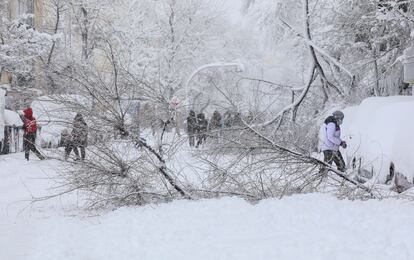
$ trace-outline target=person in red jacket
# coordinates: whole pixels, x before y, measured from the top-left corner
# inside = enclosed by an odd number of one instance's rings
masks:
[[[42,160],[45,159],[43,155],[38,151],[35,145],[37,126],[36,120],[33,116],[33,112],[31,108],[30,107],[23,110],[24,115],[22,119],[23,119],[23,123],[24,135],[23,145],[25,153],[25,159],[29,161],[29,155],[30,151],[33,151],[38,157],[38,158]]]

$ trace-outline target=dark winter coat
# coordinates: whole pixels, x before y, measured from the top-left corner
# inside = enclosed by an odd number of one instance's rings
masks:
[[[190,110],[189,115],[187,118],[187,129],[188,133],[193,134],[196,132],[197,119],[196,116],[195,112],[192,110]]]
[[[228,111],[226,111],[223,116],[224,117],[223,120],[224,127],[231,127],[232,125],[232,117],[230,112]]]
[[[68,146],[68,145],[71,141],[71,135],[67,129],[64,129],[61,134],[61,136],[60,141],[58,146],[60,147],[64,147]]]
[[[213,114],[212,119],[211,117],[209,128],[210,126],[210,130],[213,130],[221,128],[221,124],[222,118],[221,114],[216,110]]]
[[[72,141],[75,146],[86,146],[87,144],[88,131],[88,127],[81,114],[77,114],[75,117],[73,124],[72,137]]]
[[[196,127],[197,133],[202,134],[207,132],[208,126],[208,122],[205,118],[205,117],[204,113],[199,113],[197,116],[197,120]]]
[[[243,124],[242,121],[241,115],[238,111],[237,113],[235,113],[233,118],[232,123],[234,126],[239,126]]]

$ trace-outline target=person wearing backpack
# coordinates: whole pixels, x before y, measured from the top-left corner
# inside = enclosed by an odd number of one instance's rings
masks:
[[[325,120],[321,130],[322,135],[321,138],[322,140],[321,147],[324,157],[324,162],[330,165],[334,162],[337,167],[338,171],[344,172],[346,168],[346,165],[341,153],[339,150],[339,147],[343,147],[345,149],[347,145],[345,141],[341,140],[341,131],[340,126],[343,122],[344,116],[343,112],[339,111],[335,111],[334,113]]]
[[[72,150],[74,151],[76,158],[76,160],[80,160],[78,159],[84,160],[86,156],[86,151],[85,149],[87,145],[88,133],[88,127],[82,115],[83,114],[77,113],[74,119],[73,126],[73,127],[71,135],[71,139],[67,142],[67,144],[65,148],[65,160],[67,160]],[[81,157],[79,155],[78,147],[80,149]]]
[[[37,128],[37,123],[32,111],[33,110],[29,107],[24,110],[23,111],[23,115],[24,114],[22,118],[23,122],[23,128],[24,132],[23,139],[24,137],[23,144],[25,154],[25,158],[28,162],[29,161],[29,157],[30,151],[34,152],[40,160],[44,160],[45,158],[37,149],[35,145]]]

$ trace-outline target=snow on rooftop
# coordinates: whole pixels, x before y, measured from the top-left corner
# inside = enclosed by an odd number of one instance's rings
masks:
[[[13,126],[22,127],[23,125],[23,123],[19,115],[19,114],[14,111],[8,110],[6,108],[5,113],[5,124],[9,126]]]

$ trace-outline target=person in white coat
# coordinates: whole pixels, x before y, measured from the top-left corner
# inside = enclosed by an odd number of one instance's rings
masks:
[[[336,111],[324,121],[324,125],[322,126],[321,149],[324,155],[324,161],[330,165],[334,162],[338,170],[344,172],[346,168],[346,165],[339,148],[340,147],[346,148],[347,146],[346,142],[341,139],[341,131],[340,126],[343,122],[344,116],[343,112],[339,111]]]

